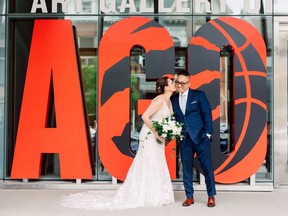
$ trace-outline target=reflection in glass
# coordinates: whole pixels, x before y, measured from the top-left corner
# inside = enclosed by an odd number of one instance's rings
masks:
[[[222,152],[226,154],[230,153],[232,150],[232,146],[234,143],[234,103],[234,81],[233,58],[233,49],[231,45],[221,46],[220,53],[220,147]]]
[[[166,28],[174,42],[175,54],[175,73],[176,73],[180,70],[184,70],[186,66],[186,49],[192,36],[192,28],[193,26],[191,17],[178,16],[176,17],[168,17],[164,16],[166,17],[159,17],[159,23]]]
[[[131,113],[130,111],[131,132],[130,137],[131,135],[131,147],[132,151],[136,153],[138,149],[139,141],[139,133],[142,127],[143,123],[141,116],[138,113],[138,99],[152,99],[155,95],[155,81],[146,81],[145,66],[146,54],[144,48],[137,46],[132,48],[130,55],[130,69],[131,67],[130,74],[131,72],[130,81],[130,107]]]
[[[85,99],[87,115],[88,115],[88,119],[90,135],[90,142],[92,145],[92,153],[93,163],[97,165],[96,161],[97,143],[97,120],[96,116],[97,98],[96,92],[97,86],[97,79],[98,69],[97,67],[98,63],[98,59],[94,56],[85,56],[83,53],[81,57],[80,55],[81,60],[82,78],[83,82],[83,86]]]
[[[277,14],[288,14],[288,1],[286,0],[276,0],[278,1],[274,1],[274,13]]]
[[[7,1],[3,0],[0,0],[0,14],[5,14],[5,2]]]
[[[262,17],[257,17],[245,18],[246,21],[248,21],[261,32],[266,45],[267,61],[267,68],[266,66],[267,72],[267,103],[266,101],[267,107],[267,151],[265,159],[261,168],[257,171],[256,176],[256,181],[268,181],[266,180],[272,181],[273,179],[273,134],[273,90],[273,75],[274,77],[273,70],[273,17],[264,17],[260,16]],[[279,0],[276,1],[280,2]]]
[[[88,48],[86,51],[90,49],[92,51],[91,49],[94,49],[93,53],[95,53],[95,48],[98,47],[98,41],[97,36],[98,38],[98,32],[97,27],[98,29],[98,23],[97,18],[93,17],[82,17],[66,16],[65,19],[70,20],[72,21],[72,25],[76,27],[79,49],[80,47],[80,53],[84,48]],[[90,61],[94,61],[91,58],[90,59]]]
[[[1,164],[4,160],[4,118],[5,96],[4,92],[5,88],[5,21],[4,17],[0,16],[0,162]],[[2,179],[3,175],[3,166],[0,166],[0,179]],[[1,10],[1,6],[0,4],[0,8]]]
[[[181,47],[186,49],[190,40],[192,36],[192,26],[193,26],[191,17],[178,16],[172,17],[168,17],[164,16],[166,17],[159,17],[159,23],[166,28],[169,33],[171,36],[174,42],[175,49],[177,50],[177,48],[181,48]],[[178,59],[181,61],[177,64],[179,64],[183,67],[185,63],[185,62],[182,61],[186,59]]]
[[[144,75],[143,73],[145,62],[145,52],[143,48],[141,47],[135,47],[131,49],[130,58],[131,69],[130,74],[131,72],[130,81],[130,108],[131,112],[130,116],[131,120],[130,119],[131,125],[131,145],[130,145],[133,152],[136,153],[138,149],[139,141],[139,134],[141,127],[142,123],[143,123],[139,115],[137,115],[137,103],[140,98],[140,92],[141,74]]]
[[[50,178],[60,177],[60,167],[59,154],[42,154],[42,159],[41,176],[43,177],[48,178],[52,177]]]
[[[66,19],[72,20],[72,24],[76,27],[79,51],[81,66],[83,86],[84,93],[86,106],[87,116],[89,126],[90,140],[89,140],[92,146],[92,156],[93,162],[95,166],[95,174],[94,179],[101,180],[111,180],[111,176],[108,174],[100,160],[98,152],[98,127],[97,104],[97,96],[98,80],[97,82],[98,74],[98,58],[97,54],[98,40],[98,23],[97,18],[93,17],[66,17]]]

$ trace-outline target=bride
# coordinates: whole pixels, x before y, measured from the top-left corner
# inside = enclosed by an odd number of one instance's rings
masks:
[[[142,116],[143,121],[144,123],[139,136],[139,148],[131,166],[130,167],[126,177],[125,181],[112,197],[108,198],[109,192],[92,191],[73,194],[63,197],[61,204],[66,207],[82,209],[113,210],[143,207],[149,207],[167,205],[175,202],[172,185],[165,157],[165,139],[159,136],[159,135],[152,126],[152,121],[160,121],[164,118],[172,114],[172,108],[170,100],[170,97],[176,89],[172,80],[168,77],[162,77],[156,81],[156,90],[157,96],[152,101]],[[160,140],[162,144],[157,143],[157,140]]]

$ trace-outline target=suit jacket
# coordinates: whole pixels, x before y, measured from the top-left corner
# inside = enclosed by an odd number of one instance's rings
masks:
[[[211,109],[210,105],[204,92],[199,90],[195,90],[189,89],[188,93],[185,116],[181,111],[179,103],[179,92],[171,97],[171,100],[173,108],[174,115],[177,121],[184,124],[183,129],[184,132],[188,132],[191,139],[195,144],[199,144],[201,140],[207,136],[206,134],[212,135],[213,127]]]

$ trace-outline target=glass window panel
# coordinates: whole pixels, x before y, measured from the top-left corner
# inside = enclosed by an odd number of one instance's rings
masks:
[[[225,45],[220,48],[220,149],[222,153],[228,154],[233,151],[233,146],[234,142],[233,138],[235,137],[235,128],[233,127],[235,118],[235,114],[234,112],[235,108],[234,93],[234,85],[235,87],[234,80],[234,48],[230,45]]]
[[[4,131],[4,126],[5,102],[5,18],[4,16],[0,16],[0,163],[2,164],[4,161],[4,140],[5,136]],[[3,166],[0,166],[0,179],[4,178],[3,177]]]
[[[0,0],[0,14],[5,14],[5,8],[6,10],[5,4],[6,0]]]
[[[88,121],[90,129],[90,135],[92,147],[94,163],[96,168],[95,173],[97,174],[92,178],[96,179],[100,176],[100,180],[106,180],[107,173],[103,174],[104,168],[99,159],[97,145],[98,147],[97,120],[97,90],[98,58],[97,54],[98,42],[98,21],[97,17],[76,17],[64,17],[67,19],[72,20],[72,25],[76,27],[77,38],[78,42],[79,52],[81,63],[82,76],[86,107],[88,117]],[[101,179],[102,176],[105,179]]]
[[[273,82],[273,63],[272,65],[273,59],[273,22],[272,17],[261,17],[260,19],[262,23],[260,26],[260,31],[263,37],[267,47],[267,84],[267,103],[266,101],[267,107],[267,132],[268,130],[267,139],[267,150],[265,160],[262,167],[260,169],[256,174],[256,180],[261,181],[273,181],[273,149],[273,139],[272,135],[273,115],[273,87],[274,89]],[[259,26],[258,29],[259,31]]]
[[[84,51],[80,51],[81,64],[82,74],[83,85],[87,112],[89,125],[90,129],[90,135],[91,141],[90,139],[92,146],[94,163],[98,168],[95,173],[99,171],[99,158],[96,158],[96,157],[98,153],[98,142],[97,135],[98,137],[97,130],[98,126],[97,121],[97,88],[98,60],[98,56],[96,56],[96,52],[91,52],[87,53],[84,49]]]
[[[72,21],[72,25],[76,27],[77,34],[78,40],[78,45],[80,49],[85,48],[90,48],[95,50],[98,46],[98,22],[97,17],[89,17],[91,16],[83,17],[75,16],[71,17],[66,15],[65,19],[68,19]]]
[[[186,65],[186,49],[190,40],[192,36],[192,18],[189,16],[185,17],[185,16],[169,16],[165,17],[159,17],[159,23],[163,26],[164,26],[171,36],[174,42],[175,52],[175,68],[176,72],[179,70],[185,69]]]
[[[274,14],[280,14],[285,15],[283,14],[288,14],[288,1],[286,0],[274,0]]]
[[[102,33],[103,34],[114,24],[119,21],[123,19],[127,18],[127,16],[104,16],[99,18],[102,20],[103,20],[103,24],[104,25],[100,26]],[[102,37],[102,36],[103,35],[99,36]]]
[[[130,133],[131,141],[130,147],[131,145],[131,150],[135,153],[137,152],[139,143],[139,135],[143,122],[141,118],[137,113],[137,104],[138,100],[143,98],[143,96],[148,89],[147,87],[145,78],[145,50],[141,47],[136,46],[131,50],[130,59],[130,65],[131,71],[130,80],[130,103],[131,115],[130,113],[131,119],[131,131]],[[150,91],[154,92],[154,88],[150,85],[153,88],[149,89]],[[152,83],[155,84],[155,82]],[[145,87],[144,89],[142,88]]]
[[[159,17],[159,23],[166,28],[166,29],[170,34],[174,41],[174,45],[177,47],[187,48],[187,47],[192,35],[192,18],[189,16],[185,17],[185,16],[167,16],[163,17]]]

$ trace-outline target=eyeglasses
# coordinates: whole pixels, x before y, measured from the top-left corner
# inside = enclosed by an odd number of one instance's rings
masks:
[[[182,87],[190,82],[191,81],[183,82],[175,81],[175,85],[178,85],[176,86],[181,85]]]

